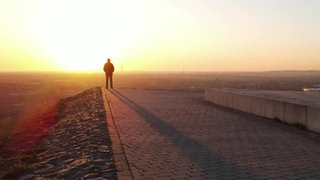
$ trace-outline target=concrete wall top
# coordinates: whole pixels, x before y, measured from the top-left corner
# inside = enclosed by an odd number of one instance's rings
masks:
[[[222,88],[220,89],[216,88],[212,90],[221,91],[227,92],[249,96],[258,97],[260,98],[273,100],[278,101],[285,102],[302,105],[313,107],[317,107],[320,108],[320,92],[313,92],[293,91],[289,91],[269,90],[258,90],[238,89]]]

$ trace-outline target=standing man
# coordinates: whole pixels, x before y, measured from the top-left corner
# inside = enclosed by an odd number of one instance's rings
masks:
[[[111,64],[109,57],[107,60],[107,64],[106,62],[103,69],[104,70],[106,78],[106,87],[108,90],[108,81],[110,78],[110,87],[113,88],[113,82],[112,78],[114,70],[114,67],[112,63]]]

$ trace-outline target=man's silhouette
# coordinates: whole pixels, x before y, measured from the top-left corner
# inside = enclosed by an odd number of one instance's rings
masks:
[[[106,62],[103,69],[104,70],[106,78],[106,87],[108,90],[108,81],[110,78],[110,87],[113,88],[113,82],[112,78],[114,70],[114,67],[112,63],[111,64],[109,57],[107,60],[107,64]]]

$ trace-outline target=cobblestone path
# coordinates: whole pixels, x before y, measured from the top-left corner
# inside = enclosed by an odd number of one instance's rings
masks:
[[[320,179],[320,140],[319,135],[297,129],[259,117],[223,108],[204,101],[203,93],[199,92],[166,91],[154,90],[120,89],[106,91],[113,118],[120,135],[121,142],[134,179],[254,179]]]
[[[73,97],[64,100],[57,122],[51,130],[41,146],[41,148],[45,151],[37,155],[38,159],[31,169],[19,179],[117,179],[111,149],[111,142],[108,135],[105,109],[100,86],[95,88],[90,89]]]

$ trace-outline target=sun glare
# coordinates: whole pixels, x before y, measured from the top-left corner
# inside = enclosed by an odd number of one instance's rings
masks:
[[[137,28],[141,28],[142,23],[135,20],[142,18],[134,18],[140,14],[131,14],[129,10],[121,7],[121,3],[117,3],[112,1],[99,1],[99,3],[91,3],[88,7],[88,3],[81,3],[77,1],[75,8],[74,3],[67,1],[55,1],[48,4],[43,4],[41,10],[39,10],[36,24],[38,25],[37,30],[36,37],[44,46],[50,57],[60,66],[62,70],[79,71],[99,71],[107,58],[113,59],[116,66],[122,63],[117,61],[126,49],[133,45],[131,43],[137,31]],[[59,13],[54,12],[59,8]],[[117,18],[114,17],[116,14]]]
[[[307,3],[287,0],[281,3],[274,1],[266,1],[260,2],[244,0],[242,4],[229,1],[163,0],[150,1],[144,0],[119,0],[115,1],[107,0],[82,1],[74,0],[30,0],[26,1],[16,0],[0,0],[0,65],[4,70],[39,71],[100,71],[107,58],[111,58],[116,70],[133,71],[174,71],[183,69],[187,71],[258,70],[320,69],[320,65],[318,49],[320,42],[319,30],[320,24],[317,18],[319,14],[318,7],[320,1]]]

